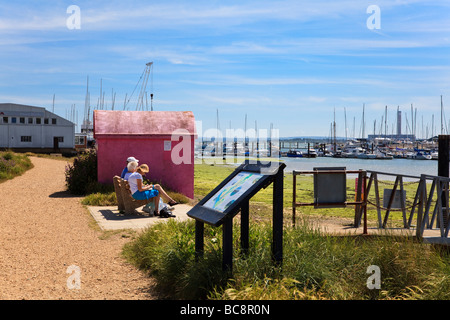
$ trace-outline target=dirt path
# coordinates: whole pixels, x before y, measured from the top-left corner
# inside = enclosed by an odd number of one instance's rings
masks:
[[[34,167],[23,175],[0,185],[0,299],[101,299],[151,299],[155,298],[147,292],[152,286],[152,280],[122,259],[120,253],[123,246],[130,239],[116,235],[103,240],[98,237],[103,233],[90,227],[91,218],[86,210],[80,203],[80,197],[71,197],[65,192],[64,171],[66,162],[62,161],[31,157]],[[79,272],[72,270],[75,265]],[[77,284],[82,285],[77,290]]]

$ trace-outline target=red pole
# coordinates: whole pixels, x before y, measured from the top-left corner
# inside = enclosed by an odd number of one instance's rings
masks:
[[[367,196],[366,191],[367,191],[366,187],[367,177],[366,172],[364,172],[363,181],[363,186],[364,204],[364,219],[363,234],[366,235],[368,234],[367,229]]]

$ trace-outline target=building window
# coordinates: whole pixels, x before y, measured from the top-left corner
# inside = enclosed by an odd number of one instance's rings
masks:
[[[49,124],[49,119],[48,118],[44,118],[44,124]]]
[[[57,124],[57,119],[56,118],[52,118],[52,124],[55,125]]]
[[[8,117],[3,117],[3,123],[6,123],[7,125],[8,121]]]
[[[12,117],[11,119],[11,123],[17,123],[17,121],[16,117]]]
[[[41,124],[41,118],[36,118],[36,124]]]
[[[21,136],[21,142],[32,142],[32,137],[30,136]]]
[[[64,137],[54,137],[57,138],[59,143],[63,143],[64,141]]]
[[[84,145],[85,141],[85,137],[81,136],[75,136],[75,144],[78,145]]]
[[[24,117],[20,117],[19,120],[19,121],[21,124],[25,124],[25,118]]]
[[[28,118],[28,124],[33,124],[33,118]]]

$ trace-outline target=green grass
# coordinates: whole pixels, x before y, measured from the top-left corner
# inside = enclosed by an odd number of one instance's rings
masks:
[[[216,187],[220,182],[234,171],[235,167],[229,165],[211,164],[196,164],[195,169],[195,178],[194,187],[196,200],[200,200]],[[349,206],[346,208],[323,208],[317,209],[311,206],[296,207],[296,216],[307,215],[334,217],[354,218],[355,214],[355,206]],[[272,214],[272,184],[268,187],[258,192],[250,201],[251,206],[258,212],[259,218],[263,218],[270,219]],[[296,183],[296,203],[309,203],[314,202],[314,184],[312,175],[298,175]],[[293,189],[293,177],[291,172],[285,172],[284,179],[284,208],[286,221],[291,221],[292,215]],[[373,185],[368,196],[369,202],[367,214],[369,225],[377,225],[377,215],[375,195],[375,189]],[[418,183],[405,183],[404,188],[406,192],[406,197],[407,217],[409,217],[409,212],[417,189]],[[347,179],[346,187],[347,201],[355,201],[356,197],[355,184],[355,178],[349,175]],[[402,225],[402,212],[396,208],[389,213],[388,225],[394,227]],[[393,182],[386,181],[379,181],[379,189],[382,206],[383,188],[393,189]],[[386,209],[381,209],[381,215],[384,219]]]
[[[22,154],[15,153],[10,151],[0,152],[0,183],[13,178],[22,175],[26,171],[34,167],[31,161],[26,155]]]
[[[311,207],[299,207],[296,228],[289,223],[292,206],[293,179],[291,174],[286,173],[284,183],[285,226],[284,230],[283,263],[281,268],[273,263],[271,257],[271,241],[272,233],[271,222],[272,187],[261,191],[250,200],[250,249],[247,255],[241,254],[239,246],[239,219],[235,219],[234,232],[233,275],[222,272],[222,229],[205,225],[205,252],[203,257],[197,261],[195,255],[195,230],[193,221],[185,222],[171,222],[154,226],[124,247],[123,254],[129,261],[155,278],[159,292],[165,297],[179,299],[343,299],[350,300],[391,299],[450,299],[450,258],[448,252],[417,242],[414,237],[382,236],[332,236],[324,234],[310,224],[308,217],[320,215],[338,217],[354,217],[354,208],[336,209],[315,209]],[[205,196],[233,171],[235,167],[216,164],[195,164],[195,193],[197,201]],[[299,176],[297,182],[297,202],[313,202],[313,180],[311,176]],[[381,273],[381,289],[368,289],[367,284],[368,277],[367,268],[372,265],[379,266]],[[355,196],[355,181],[350,179],[346,182],[348,201],[353,201]],[[413,198],[418,184],[405,184],[408,199]],[[389,219],[393,225],[402,220],[401,212],[393,211]],[[372,207],[368,212],[369,222],[376,224],[376,208]],[[369,194],[369,200],[373,201],[374,194]],[[387,181],[385,187],[393,187]]]
[[[195,249],[195,229],[193,221],[179,222],[172,220],[151,227],[124,246],[122,254],[128,261],[154,278],[157,289],[162,298],[177,299],[332,299],[360,300],[381,299],[450,299],[450,258],[448,253],[418,242],[413,238],[393,236],[332,236],[322,233],[310,224],[308,217],[322,216],[354,218],[354,208],[315,209],[311,207],[297,207],[297,223],[295,229],[291,224],[293,179],[291,173],[285,173],[284,188],[285,225],[283,240],[283,264],[280,268],[271,261],[271,248],[272,186],[260,191],[250,200],[250,248],[248,254],[241,254],[239,246],[240,225],[237,217],[234,224],[233,275],[222,272],[222,229],[205,225],[205,251],[202,258],[196,260]],[[234,170],[235,166],[215,164],[195,164],[195,202],[203,198]],[[297,202],[313,202],[313,176],[300,176],[297,180]],[[116,205],[114,191],[103,190],[87,197],[82,202],[88,205]],[[372,265],[379,266],[381,273],[381,289],[368,289],[367,284],[367,268]],[[353,201],[355,196],[354,179],[347,179],[347,201]],[[393,211],[389,219],[393,225],[402,221],[401,211]],[[418,184],[406,184],[407,198],[412,199]],[[368,211],[369,224],[376,224],[376,210],[372,206]],[[369,194],[369,200],[374,202],[374,194]],[[392,188],[388,181],[384,187]]]
[[[271,227],[269,223],[250,224],[250,250],[246,256],[239,251],[239,224],[234,225],[234,255],[232,275],[222,272],[222,228],[205,227],[205,255],[197,261],[195,255],[195,230],[193,222],[177,222],[172,220],[167,223],[157,224],[124,247],[123,254],[128,260],[139,268],[147,272],[156,280],[157,288],[163,297],[175,299],[271,299],[334,299],[359,300],[382,299],[450,299],[450,259],[448,253],[434,251],[432,247],[415,242],[413,238],[379,237],[332,237],[315,230],[305,219],[295,228],[284,228],[284,251],[282,268],[277,266],[271,261]],[[367,284],[367,268],[372,265],[379,265],[381,273],[381,289],[368,289]]]

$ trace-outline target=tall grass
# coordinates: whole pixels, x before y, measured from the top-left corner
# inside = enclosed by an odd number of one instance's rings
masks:
[[[195,257],[195,230],[193,222],[170,221],[152,227],[134,241],[125,246],[123,253],[126,258],[140,268],[149,272],[157,280],[157,289],[169,298],[182,299],[347,299],[355,300],[380,299],[450,299],[450,261],[448,253],[435,251],[432,247],[415,242],[413,238],[406,238],[382,236],[378,237],[336,237],[323,234],[306,221],[296,228],[285,228],[283,262],[281,267],[274,264],[271,258],[271,227],[269,223],[250,224],[250,251],[244,255],[239,251],[239,225],[235,224],[233,273],[231,277],[222,271],[221,228],[205,227],[205,255],[197,261]],[[368,275],[367,268],[372,265],[378,266],[381,271],[381,289],[368,289],[367,284]]]
[[[34,167],[30,159],[24,154],[18,154],[11,151],[0,152],[0,183],[13,178],[17,176],[21,175],[26,171]]]
[[[222,272],[222,229],[205,226],[205,254],[197,261],[195,257],[195,223],[170,221],[166,224],[159,224],[150,228],[138,238],[124,247],[123,254],[131,262],[154,277],[161,293],[169,298],[180,299],[336,299],[359,300],[382,299],[450,299],[450,262],[449,253],[418,242],[413,238],[394,236],[329,236],[310,223],[309,216],[319,214],[354,217],[354,210],[344,209],[315,210],[304,206],[297,214],[298,221],[294,229],[288,224],[284,228],[283,262],[281,267],[273,264],[271,257],[271,244],[272,230],[270,222],[272,191],[270,186],[251,199],[250,250],[245,256],[239,249],[239,224],[234,225],[233,275]],[[195,166],[195,193],[197,198],[202,198],[233,171],[233,167],[203,164]],[[298,179],[298,202],[310,202],[313,188],[312,177],[303,176]],[[381,289],[368,289],[368,267],[374,265],[380,267]],[[284,203],[286,209],[292,205],[292,176],[285,174]],[[347,195],[354,198],[354,180],[347,183]],[[393,212],[390,218],[401,220],[401,214]],[[377,216],[374,208],[369,215],[373,222]],[[408,192],[413,193],[416,186],[410,185]]]
[[[148,272],[158,280],[156,289],[164,296],[177,299],[197,299],[206,297],[210,289],[215,286],[224,285],[227,278],[221,271],[221,262],[219,229],[205,227],[205,243],[206,253],[200,263],[196,262],[195,251],[195,230],[193,221],[185,222],[178,222],[174,220],[170,220],[165,223],[159,223],[153,226],[138,238],[124,247],[123,254],[127,259],[139,268]]]

